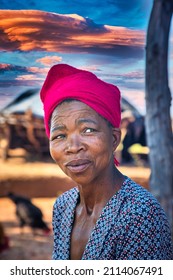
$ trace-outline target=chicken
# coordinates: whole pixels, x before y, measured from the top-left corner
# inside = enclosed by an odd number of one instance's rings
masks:
[[[1,223],[0,224],[0,253],[1,253],[5,250],[9,248],[9,238],[5,235],[3,227]]]
[[[15,203],[16,207],[16,213],[18,220],[19,218],[20,227],[22,228],[25,226],[29,226],[32,230],[34,234],[35,232],[35,230],[37,229],[44,230],[42,231],[46,234],[50,233],[50,230],[46,223],[43,220],[43,216],[42,212],[38,207],[33,204],[31,200],[22,196],[15,195],[14,193],[8,193],[8,195],[7,196]]]

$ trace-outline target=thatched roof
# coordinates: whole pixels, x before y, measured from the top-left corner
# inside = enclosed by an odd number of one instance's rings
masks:
[[[11,114],[22,114],[26,112],[29,108],[32,112],[34,116],[35,115],[39,117],[43,117],[43,106],[40,100],[39,95],[39,90],[37,89],[30,89],[32,90],[28,90],[19,95],[11,102],[4,108],[1,111],[1,113],[5,116],[7,116]]]
[[[1,114],[5,117],[6,117],[12,114],[24,114],[29,108],[32,112],[32,114],[38,117],[43,118],[44,113],[43,110],[43,106],[40,100],[39,93],[39,89],[30,89],[20,94],[11,102],[1,110]],[[122,98],[121,103],[122,111],[129,111],[134,115],[132,116],[137,117],[141,116],[141,115],[134,105],[133,105],[123,97]]]

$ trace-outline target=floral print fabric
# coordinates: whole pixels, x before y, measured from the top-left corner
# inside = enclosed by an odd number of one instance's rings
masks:
[[[156,260],[168,260],[173,258],[170,229],[166,216],[160,205],[150,192],[138,185],[127,176],[120,190],[108,201],[94,227],[91,234],[82,257],[83,260]],[[70,238],[73,225],[75,210],[79,197],[79,192],[77,187],[66,192],[59,197],[57,199],[54,205],[53,216],[54,244],[53,259],[58,260],[70,260]]]

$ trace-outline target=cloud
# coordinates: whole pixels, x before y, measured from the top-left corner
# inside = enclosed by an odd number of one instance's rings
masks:
[[[16,79],[11,80],[13,79],[7,79],[4,81],[0,81],[0,89],[1,87],[3,88],[16,87],[20,86],[32,88],[30,87],[40,87],[40,79],[39,81],[36,77],[36,79],[31,79],[33,80],[27,79],[18,79],[20,80]],[[11,88],[12,93],[15,90]]]
[[[58,56],[47,56],[40,58],[35,61],[38,62],[42,64],[43,65],[51,67],[50,66],[52,65],[62,61],[62,57]]]
[[[2,63],[4,64],[0,64],[0,71],[1,73],[10,67],[10,64],[8,64]]]
[[[102,77],[100,77],[110,83],[112,83],[118,86],[120,89],[121,91],[121,88],[125,88],[129,90],[131,89],[132,90],[134,89],[135,91],[138,90],[144,91],[145,83],[144,74],[144,70],[140,70],[125,72],[120,74],[116,73],[114,73],[102,74]]]
[[[31,73],[39,74],[43,76],[46,75],[50,67],[38,68],[40,67],[27,67],[28,72]]]
[[[98,65],[90,65],[88,66],[81,66],[80,69],[89,71],[94,72],[102,71],[100,70],[102,69],[98,68]]]
[[[13,65],[7,64],[0,64],[0,87],[2,87],[19,86],[35,87],[39,86],[40,87],[43,82],[46,75],[49,69],[50,68],[45,67],[43,70],[43,68],[35,67],[26,67]]]
[[[27,68],[22,66],[18,66],[9,64],[7,64],[3,63],[5,64],[0,64],[0,72],[1,74],[0,79],[4,80],[5,76],[4,78],[3,74],[6,76],[7,80],[10,74],[11,73],[15,73],[17,76],[17,73],[25,73],[27,72]]]
[[[138,30],[129,29],[124,27],[119,27],[97,24],[89,18],[84,18],[76,14],[66,15],[30,10],[18,10],[14,11],[8,10],[0,10],[0,30],[1,42],[0,46],[1,54],[1,62],[7,62],[0,65],[0,88],[5,88],[10,92],[17,92],[17,88],[36,87],[40,88],[51,65],[58,63],[70,63],[79,68],[88,70],[93,72],[105,80],[116,84],[118,80],[119,86],[128,86],[129,88],[138,83],[139,79],[130,77],[120,74],[122,71],[127,70],[127,65],[133,64],[139,59],[144,58],[144,48],[145,32]],[[117,68],[118,75],[114,76],[111,71]]]
[[[10,1],[4,0],[0,0],[0,7],[4,9],[15,9],[13,10],[32,9],[53,12],[64,14],[72,14],[77,13],[84,17],[88,17],[93,19],[96,23],[101,24],[106,24],[120,26],[129,26],[133,28],[142,27],[146,26],[147,19],[149,16],[153,0],[133,0],[129,1],[125,0],[106,0],[102,1],[98,0],[87,0],[83,1],[77,0],[73,1],[65,0],[44,0],[40,1],[36,0],[30,0],[26,1],[16,0]]]
[[[140,57],[144,50],[145,33],[143,31],[128,29],[123,27],[119,27],[95,24],[92,20],[75,15],[63,15],[50,13],[39,11],[25,11],[21,10],[15,11],[5,10],[1,10],[0,17],[0,34],[2,41],[0,48],[1,50],[10,51],[19,50],[24,52],[33,51],[41,51],[67,53],[87,53],[117,55],[123,57],[131,55],[133,57]]]
[[[20,76],[16,77],[16,80],[23,81],[38,81],[43,80],[41,78],[35,75],[31,74],[29,75],[18,75]]]
[[[123,74],[123,77],[126,79],[131,80],[135,79],[136,81],[137,79],[140,80],[142,79],[143,81],[144,77],[144,71],[140,70],[136,70],[134,71],[128,72]]]
[[[23,67],[14,65],[6,64],[0,64],[0,74],[1,72],[0,81],[0,87],[7,87],[12,85],[15,86],[31,86],[29,87],[37,86],[41,87],[50,67],[43,67],[45,68],[37,67]],[[96,73],[95,74],[99,77],[104,80],[111,83],[115,84],[120,87],[125,87],[129,89],[144,89],[144,70],[127,71],[122,73],[118,73],[119,71],[114,72],[114,71],[110,69],[110,72],[106,73],[103,69],[99,64],[91,64],[89,65],[83,65],[78,68],[86,70]],[[40,59],[44,61],[44,57]]]

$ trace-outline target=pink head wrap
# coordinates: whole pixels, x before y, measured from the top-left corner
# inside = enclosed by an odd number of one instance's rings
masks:
[[[105,82],[96,77],[97,76],[88,71],[78,69],[66,64],[57,64],[52,67],[49,71],[40,93],[41,99],[43,103],[45,116],[44,118],[47,136],[50,137],[50,131],[49,124],[52,113],[56,106],[66,99],[75,99],[82,102],[86,104],[111,123],[113,127],[119,127],[121,119],[120,96],[120,92],[117,87],[111,84]]]

